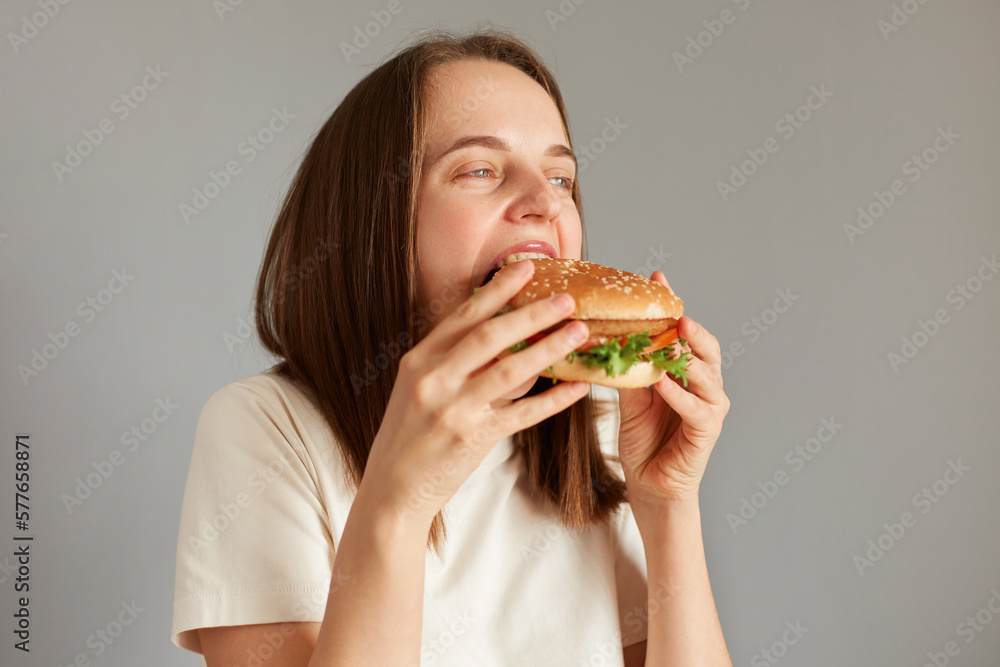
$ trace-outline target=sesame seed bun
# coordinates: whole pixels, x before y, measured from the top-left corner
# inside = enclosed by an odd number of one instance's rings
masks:
[[[581,260],[553,258],[549,259],[532,259],[535,269],[532,279],[508,304],[514,309],[556,293],[569,293],[577,303],[570,319],[613,321],[643,321],[643,326],[650,320],[675,320],[683,315],[683,302],[669,288],[643,276]]]

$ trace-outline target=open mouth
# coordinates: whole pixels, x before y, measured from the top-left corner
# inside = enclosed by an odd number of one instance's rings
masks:
[[[493,267],[490,270],[483,281],[482,286],[489,282],[496,274],[500,269],[509,264],[526,259],[550,259],[549,255],[543,253],[533,252],[521,252],[508,255],[506,258],[500,261]]]

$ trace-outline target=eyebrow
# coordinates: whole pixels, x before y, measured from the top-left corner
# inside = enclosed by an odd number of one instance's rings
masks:
[[[450,153],[471,146],[480,146],[494,150],[510,152],[512,147],[502,138],[490,135],[481,135],[479,136],[467,136],[460,139],[438,156],[431,164],[431,167]],[[564,144],[552,144],[546,150],[544,155],[555,157],[566,157],[572,160],[576,169],[577,160],[572,150]]]

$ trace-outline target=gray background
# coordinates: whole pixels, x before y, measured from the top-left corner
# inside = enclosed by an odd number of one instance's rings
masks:
[[[898,29],[887,33],[893,1],[561,2],[511,2],[403,1],[403,10],[348,62],[340,47],[388,3],[245,2],[220,15],[211,2],[69,2],[15,52],[9,36],[41,9],[35,1],[15,0],[2,7],[2,218],[0,222],[2,487],[0,663],[64,666],[81,653],[98,665],[196,665],[199,660],[169,644],[178,519],[196,419],[211,392],[271,364],[253,340],[239,339],[268,229],[304,148],[350,87],[418,28],[439,24],[467,28],[488,19],[530,41],[553,68],[565,93],[578,154],[589,144],[596,152],[581,175],[591,260],[647,273],[659,263],[693,318],[742,353],[727,360],[726,390],[733,403],[701,490],[704,532],[714,595],[735,664],[757,665],[790,621],[810,629],[780,660],[781,665],[922,665],[953,640],[960,652],[948,662],[964,666],[1000,665],[1000,617],[970,635],[957,627],[1000,590],[997,379],[1000,279],[977,283],[976,273],[1000,248],[997,204],[1000,92],[1000,5],[993,0],[896,2]],[[12,649],[14,434],[31,433],[31,657]],[[178,210],[231,159],[243,170],[188,224]],[[106,117],[115,129],[60,182],[51,166]],[[275,106],[296,116],[251,163],[238,151],[240,142],[267,125]],[[62,500],[116,448],[125,460],[70,514]],[[771,136],[779,148],[725,201],[717,186]],[[897,178],[906,189],[873,225],[851,239],[844,229]],[[87,639],[133,600],[144,611],[100,656]],[[141,82],[147,65],[169,73],[123,121],[111,102]],[[40,373],[24,382],[18,370],[71,322],[81,328]],[[180,406],[132,453],[119,440],[167,399]],[[948,319],[906,363],[893,368],[889,358],[941,308]],[[823,418],[844,426],[799,471],[785,455],[817,435]],[[90,321],[77,308],[122,270],[135,277]],[[960,135],[915,182],[904,163],[933,146],[939,128]],[[833,94],[789,137],[775,123],[807,102],[811,85]],[[733,20],[682,68],[673,60],[726,8]],[[913,499],[958,461],[965,470],[935,503]],[[855,560],[880,539],[890,550],[861,572]],[[885,532],[906,511],[916,520],[897,540]],[[610,118],[628,126],[603,146],[597,139]],[[744,500],[762,505],[745,524],[732,524]],[[779,289],[795,297],[784,313],[769,312]],[[976,294],[959,308],[956,286],[970,282]],[[781,470],[784,486],[763,484]]]

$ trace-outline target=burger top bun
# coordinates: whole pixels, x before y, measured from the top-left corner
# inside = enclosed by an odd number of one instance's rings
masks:
[[[516,309],[556,293],[568,293],[574,298],[576,308],[569,318],[587,320],[646,320],[677,319],[683,315],[683,301],[676,296],[671,289],[643,276],[582,260],[553,258],[549,259],[531,259],[535,267],[531,281],[509,302],[509,306]]]

